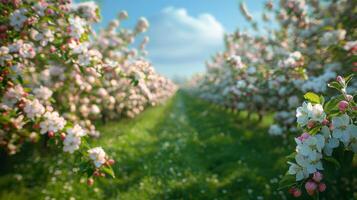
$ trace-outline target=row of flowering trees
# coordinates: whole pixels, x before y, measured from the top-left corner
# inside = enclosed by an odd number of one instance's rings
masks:
[[[274,113],[274,123],[270,125],[269,134],[274,135],[281,135],[293,132],[303,131],[302,135],[296,138],[296,150],[292,155],[288,156],[290,168],[286,176],[281,181],[282,188],[290,187],[289,191],[293,196],[298,197],[305,193],[318,198],[320,193],[326,190],[326,184],[323,172],[325,166],[333,165],[351,167],[352,158],[357,151],[356,105],[355,100],[357,84],[349,75],[357,72],[357,41],[355,1],[346,0],[338,1],[294,0],[280,0],[279,5],[267,0],[262,18],[270,27],[262,30],[243,2],[240,6],[241,12],[253,27],[253,33],[238,31],[225,36],[225,49],[212,58],[207,64],[206,74],[196,76],[190,82],[193,91],[202,98],[224,106],[231,109],[246,111],[250,113],[258,113],[260,117],[267,113]],[[334,179],[333,172],[327,170],[326,174]],[[265,31],[266,34],[258,34],[259,31]],[[339,90],[340,95],[334,90],[329,87]],[[331,178],[325,179],[332,184]],[[336,81],[328,83],[337,77]]]
[[[145,60],[145,46],[149,39],[145,37],[138,50],[132,47],[136,36],[146,31],[149,25],[145,18],[140,18],[134,30],[119,28],[119,23],[127,18],[128,14],[124,11],[119,14],[118,19],[112,21],[107,29],[100,31],[98,35],[92,28],[92,24],[99,21],[99,8],[94,2],[75,4],[68,0],[28,0],[24,1],[12,0],[4,0],[0,5],[1,18],[0,33],[0,148],[10,154],[17,154],[24,142],[35,142],[42,140],[62,148],[64,152],[74,153],[79,157],[78,164],[82,172],[87,173],[89,185],[93,184],[92,176],[98,176],[106,174],[115,177],[111,167],[114,162],[104,151],[101,147],[91,148],[86,140],[91,136],[98,136],[99,132],[95,129],[94,122],[99,119],[106,120],[128,116],[133,117],[142,111],[145,107],[162,103],[175,92],[176,87],[172,82],[156,73],[149,62]]]
[[[338,75],[347,75],[356,72],[356,64],[357,46],[355,26],[356,27],[355,12],[350,5],[356,4],[350,0],[321,2],[314,0],[280,0],[278,5],[270,1],[266,2],[263,15],[263,19],[269,27],[258,26],[254,18],[242,2],[241,9],[243,14],[253,27],[253,31],[247,32],[238,30],[225,36],[225,49],[213,57],[211,61],[207,62],[207,72],[203,75],[197,76],[192,82],[201,97],[230,108],[258,113],[261,117],[268,112],[275,112],[275,123],[271,125],[270,134],[279,135],[289,131],[297,131],[294,125],[295,119],[295,107],[301,103],[303,94],[309,91],[320,93],[327,93],[327,83]],[[258,34],[263,31],[267,34]],[[351,85],[353,89],[357,85]]]

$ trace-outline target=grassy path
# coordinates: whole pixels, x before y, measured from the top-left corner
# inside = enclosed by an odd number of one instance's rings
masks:
[[[109,124],[101,129],[105,136],[100,142],[104,145],[109,146],[109,150],[119,158],[117,172],[119,179],[105,186],[107,193],[110,197],[120,197],[124,199],[261,199],[271,199],[282,198],[275,190],[277,186],[276,179],[285,171],[281,167],[286,165],[282,159],[288,152],[286,148],[281,145],[281,138],[273,138],[267,134],[267,126],[269,118],[259,125],[251,125],[246,123],[235,114],[226,111],[180,92],[167,105],[157,108],[150,109],[133,121]]]
[[[59,159],[54,156],[42,157],[42,161],[27,167],[20,167],[24,173],[31,170],[41,174],[41,181],[30,175],[25,181],[15,184],[8,174],[0,174],[0,199],[44,199],[44,197],[54,197],[58,199],[68,199],[73,196],[77,199],[131,199],[135,200],[162,199],[202,199],[206,200],[217,199],[283,199],[282,194],[276,191],[278,176],[285,172],[286,166],[283,159],[290,149],[281,145],[283,139],[271,137],[266,133],[270,117],[265,118],[261,124],[249,124],[241,117],[181,92],[179,93],[165,105],[154,108],[150,108],[135,119],[108,123],[99,127],[103,137],[95,143],[105,146],[109,154],[116,158],[117,162],[114,168],[118,179],[102,180],[93,187],[88,189],[85,183],[77,184],[81,181],[67,175],[59,176],[53,181],[53,173],[41,173],[46,166],[54,163],[53,160]],[[57,168],[64,168],[61,162]],[[33,181],[31,185],[27,183]],[[67,184],[69,188],[64,188]]]

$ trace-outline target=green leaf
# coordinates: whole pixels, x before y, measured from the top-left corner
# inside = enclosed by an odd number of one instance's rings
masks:
[[[115,174],[111,166],[106,166],[101,169],[101,170],[112,177],[113,178],[115,178]]]
[[[334,81],[330,83],[329,82],[328,87],[338,89],[336,90],[341,91],[342,87],[338,82]]]
[[[340,164],[335,158],[331,157],[323,157],[323,161],[324,160],[335,165],[337,169],[341,168],[341,165]]]
[[[86,162],[84,162],[80,164],[79,167],[79,172],[83,174],[83,173],[87,172],[87,171],[89,167],[88,163]]]
[[[309,92],[305,94],[304,97],[305,99],[310,101],[311,103],[315,103],[320,104],[320,97],[316,94],[312,92]]]
[[[348,85],[348,84],[352,79],[354,75],[355,74],[350,74],[349,76],[345,77],[344,76],[345,82],[345,84]]]
[[[17,78],[17,79],[19,82],[19,83],[23,85],[24,83],[22,76],[18,75]]]
[[[286,158],[289,162],[290,161],[294,160],[297,153],[295,152],[291,153],[290,155],[286,156]]]
[[[325,100],[323,96],[321,94],[320,99],[320,104],[324,104],[325,102]]]
[[[0,120],[2,124],[3,124],[11,122],[11,118],[7,115],[0,115]]]
[[[131,82],[133,86],[137,86],[139,84],[139,80],[133,79],[132,78]]]
[[[91,177],[93,175],[94,171],[94,169],[92,168],[87,168],[86,173],[88,177]]]
[[[321,127],[321,125],[317,126],[312,129],[308,131],[310,135],[314,135],[318,133],[320,131]]]
[[[338,110],[338,104],[342,99],[343,101],[344,97],[343,95],[338,95],[340,96],[337,96],[333,98],[329,101],[325,103],[324,107],[324,111],[327,113],[329,113],[333,111],[334,110]]]
[[[279,185],[279,186],[278,190],[282,190],[282,189],[290,187],[296,184],[296,180],[295,176],[287,174],[280,180]]]

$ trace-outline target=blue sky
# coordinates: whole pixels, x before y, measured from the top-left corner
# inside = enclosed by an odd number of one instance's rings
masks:
[[[226,32],[231,32],[237,29],[243,30],[249,28],[243,17],[239,11],[238,0],[100,0],[102,20],[96,27],[104,27],[111,19],[116,18],[118,12],[125,9],[129,14],[129,19],[123,23],[123,27],[134,27],[138,18],[144,16],[149,20],[151,26],[149,30],[146,34],[150,37],[150,42],[148,46],[149,55],[148,57],[158,72],[169,77],[182,76],[189,76],[195,73],[204,71],[205,68],[204,63],[212,55],[223,48],[223,34]],[[263,0],[245,0],[246,4],[250,12],[255,16],[260,15],[264,2]]]

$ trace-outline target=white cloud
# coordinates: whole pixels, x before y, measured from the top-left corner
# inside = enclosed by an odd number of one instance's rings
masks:
[[[170,71],[172,71],[171,75],[178,73],[183,70],[194,71],[202,71],[205,60],[209,59],[209,57],[223,47],[223,41],[224,29],[220,23],[210,14],[201,14],[196,17],[189,15],[185,9],[179,8],[169,7],[162,10],[161,12],[149,19],[151,26],[149,30],[150,42],[148,47],[150,60],[151,59],[154,65],[165,66],[173,69],[164,71],[165,75]],[[193,66],[200,62],[202,66]],[[191,68],[196,68],[196,70]]]

